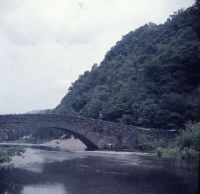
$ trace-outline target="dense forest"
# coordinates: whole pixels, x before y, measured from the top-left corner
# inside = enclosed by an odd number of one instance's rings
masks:
[[[164,24],[157,25],[152,23],[147,24],[127,34],[106,54],[104,59],[99,65],[94,64],[91,71],[87,71],[76,80],[71,86],[59,105],[54,110],[54,112],[85,116],[86,117],[98,118],[101,113],[104,120],[126,123],[138,126],[167,129],[180,128],[188,121],[200,121],[200,4],[198,3],[186,10],[179,10],[168,18]]]

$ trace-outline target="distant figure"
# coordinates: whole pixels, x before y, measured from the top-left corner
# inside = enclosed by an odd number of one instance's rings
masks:
[[[99,120],[102,120],[103,116],[103,115],[100,111],[99,116]]]
[[[99,124],[103,117],[103,115],[100,111],[99,115],[98,124]]]

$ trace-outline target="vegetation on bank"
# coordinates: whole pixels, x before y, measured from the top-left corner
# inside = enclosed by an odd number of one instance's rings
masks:
[[[23,153],[25,152],[25,148],[21,146],[13,146],[11,147],[6,147],[2,148],[1,146],[0,155],[0,164],[6,162],[6,163],[10,162],[13,156],[19,156]]]
[[[153,141],[149,140],[147,136],[143,135],[138,136],[137,150],[142,151],[152,152],[156,152],[159,157],[169,158],[186,159],[197,159],[199,158],[200,148],[200,122],[196,123],[195,123],[190,122],[185,125],[185,129],[180,131],[180,134],[173,140],[165,141],[167,140]]]
[[[171,157],[185,159],[195,159],[199,158],[200,150],[200,122],[196,123],[192,123],[190,122],[186,124],[185,129],[181,131],[179,136],[172,142],[167,145],[168,146],[162,147],[158,147],[157,150],[157,155],[161,157]]]
[[[180,10],[169,17],[164,24],[158,25],[150,23],[130,32],[125,36],[106,54],[105,58],[100,65],[95,64],[90,71],[87,71],[76,80],[69,89],[67,94],[62,100],[59,106],[55,108],[54,112],[71,114],[94,118],[99,118],[100,112],[103,119],[116,122],[120,122],[137,126],[167,129],[181,129],[188,120],[200,122],[200,64],[200,2],[184,11]]]

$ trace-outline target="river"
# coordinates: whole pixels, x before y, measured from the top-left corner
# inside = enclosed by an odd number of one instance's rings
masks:
[[[69,152],[49,149],[38,147],[32,148],[26,148],[26,152],[23,157],[18,157],[14,158],[15,167],[13,168],[0,170],[0,194],[198,194],[198,167],[192,164],[189,164],[183,161],[160,159],[154,156],[128,153],[106,152],[93,152],[79,151]]]

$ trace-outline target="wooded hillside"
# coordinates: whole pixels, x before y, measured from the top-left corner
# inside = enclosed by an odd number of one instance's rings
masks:
[[[164,24],[158,25],[150,23],[130,32],[126,35],[105,55],[105,58],[100,65],[94,65],[91,71],[87,71],[76,80],[69,89],[68,92],[59,105],[55,108],[54,112],[81,115],[87,117],[98,118],[101,112],[104,120],[119,122],[140,126],[147,127],[170,129],[175,128],[181,128],[188,121],[200,121],[200,5],[197,4],[192,7],[184,11],[180,10],[169,17],[169,18]]]

